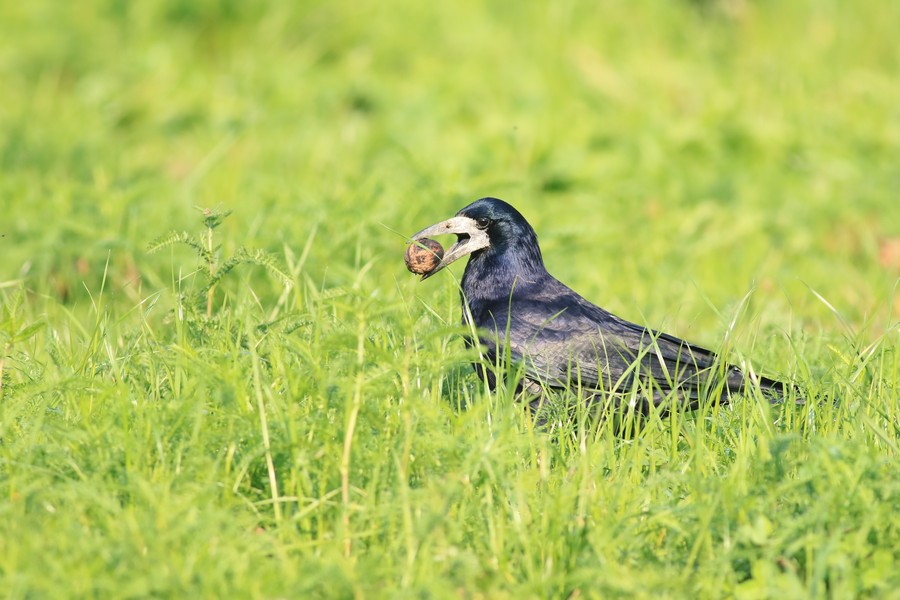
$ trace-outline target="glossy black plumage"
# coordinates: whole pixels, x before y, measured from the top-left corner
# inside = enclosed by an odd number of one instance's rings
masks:
[[[499,199],[483,198],[460,210],[455,218],[422,231],[413,238],[440,233],[456,233],[459,241],[449,252],[453,259],[470,254],[461,285],[464,322],[476,326],[488,365],[500,364],[507,355],[522,368],[523,374],[520,389],[531,396],[531,406],[539,404],[547,393],[559,389],[577,389],[587,402],[608,401],[615,407],[625,400],[645,414],[655,404],[663,413],[671,407],[667,402],[675,401],[687,408],[696,408],[705,397],[726,402],[730,394],[744,391],[749,381],[738,368],[720,363],[713,352],[670,335],[655,331],[622,319],[589,302],[549,274],[545,269],[535,230],[516,209]],[[761,376],[755,382],[776,401],[787,390],[785,384]],[[477,369],[494,386],[494,369]]]

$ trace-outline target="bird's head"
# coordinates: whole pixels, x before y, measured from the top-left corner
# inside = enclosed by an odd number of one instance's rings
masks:
[[[482,198],[463,208],[453,217],[426,228],[410,237],[413,242],[425,238],[447,234],[455,234],[458,240],[446,251],[437,267],[423,276],[423,280],[433,275],[455,261],[467,255],[475,257],[499,256],[511,250],[543,267],[535,231],[520,213],[508,203],[495,198]]]

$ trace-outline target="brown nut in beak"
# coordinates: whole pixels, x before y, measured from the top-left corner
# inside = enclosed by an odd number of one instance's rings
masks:
[[[464,216],[456,216],[445,221],[438,223],[420,231],[412,236],[412,241],[417,242],[432,236],[448,234],[453,234],[457,235],[457,241],[446,251],[438,264],[431,270],[423,274],[422,280],[427,279],[453,262],[473,252],[486,248],[490,245],[490,240],[486,231],[478,226],[474,219]]]
[[[405,263],[408,270],[414,274],[425,275],[436,269],[444,255],[444,250],[440,243],[434,240],[427,238],[422,238],[411,243],[408,247],[405,254]]]

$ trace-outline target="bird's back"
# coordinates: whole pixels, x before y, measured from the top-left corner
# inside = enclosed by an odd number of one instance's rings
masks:
[[[482,331],[481,342],[486,346],[488,360],[497,361],[507,356],[523,366],[524,387],[532,389],[575,389],[593,395],[622,396],[637,392],[642,398],[651,398],[657,406],[667,399],[678,399],[694,408],[703,396],[712,392],[716,381],[723,382],[717,394],[724,398],[729,391],[738,391],[743,384],[743,378],[737,369],[719,364],[715,353],[670,335],[654,331],[624,320],[589,302],[547,273],[542,279],[515,286],[504,296],[469,299],[473,321]]]

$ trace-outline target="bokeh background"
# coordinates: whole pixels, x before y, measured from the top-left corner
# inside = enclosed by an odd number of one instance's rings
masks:
[[[108,258],[114,290],[134,286],[135,276],[158,288],[157,265],[142,252],[149,241],[171,229],[188,229],[196,221],[195,206],[233,209],[227,239],[280,252],[283,244],[298,248],[317,230],[307,269],[338,285],[355,278],[357,245],[375,261],[370,280],[402,278],[402,236],[444,217],[477,197],[495,195],[518,205],[539,231],[550,270],[602,304],[643,306],[656,321],[687,302],[685,320],[706,309],[693,285],[721,308],[755,285],[777,316],[802,306],[798,320],[829,318],[805,286],[813,287],[856,323],[884,311],[897,277],[899,96],[895,9],[882,3],[706,1],[661,2],[458,3],[442,6],[416,3],[172,1],[166,2],[16,3],[3,7],[2,75],[2,280],[28,278],[34,287],[74,300],[98,284]]]

